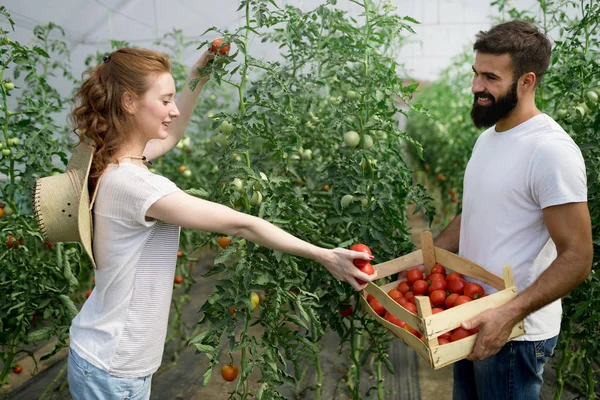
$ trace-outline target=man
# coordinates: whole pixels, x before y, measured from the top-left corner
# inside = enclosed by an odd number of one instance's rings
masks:
[[[513,21],[495,26],[489,32],[480,32],[473,47],[476,53],[472,89],[474,100],[471,114],[476,127],[490,127],[478,138],[465,172],[462,211],[434,241],[436,246],[452,251],[483,266],[501,277],[504,264],[511,265],[519,295],[504,306],[489,310],[462,324],[465,329],[479,328],[479,336],[470,357],[454,364],[454,399],[539,399],[544,364],[553,351],[559,334],[562,310],[560,299],[581,283],[591,271],[592,255],[591,223],[587,203],[586,171],[580,149],[556,122],[538,110],[534,102],[535,90],[550,63],[551,43],[532,23]],[[524,319],[526,335],[505,344],[513,325]],[[494,292],[491,287],[484,285],[486,292]]]

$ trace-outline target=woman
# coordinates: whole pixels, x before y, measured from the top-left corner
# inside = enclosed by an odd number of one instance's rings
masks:
[[[89,174],[89,189],[92,196],[94,222],[93,251],[96,266],[95,277],[96,286],[72,324],[68,376],[71,393],[75,399],[149,399],[151,376],[160,366],[166,334],[179,239],[180,227],[217,232],[227,235],[240,236],[266,247],[314,260],[324,265],[336,279],[348,282],[357,290],[364,288],[356,279],[368,282],[376,277],[360,272],[351,261],[356,258],[371,259],[367,254],[341,249],[329,250],[317,247],[296,238],[262,219],[235,211],[225,206],[187,195],[168,179],[151,173],[144,162],[160,157],[176,145],[183,135],[203,86],[209,80],[205,77],[193,92],[186,84],[176,106],[174,102],[175,88],[168,58],[161,53],[138,49],[121,49],[114,52],[89,73],[76,97],[77,105],[71,116],[81,141],[94,144],[95,153]],[[200,77],[198,70],[204,68],[212,56],[207,50],[192,67],[188,80]]]

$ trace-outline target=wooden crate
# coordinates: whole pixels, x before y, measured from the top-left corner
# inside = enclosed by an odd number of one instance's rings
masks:
[[[372,282],[362,291],[361,302],[367,311],[384,326],[427,360],[432,368],[438,369],[465,358],[472,352],[478,334],[440,346],[437,337],[458,327],[462,322],[470,319],[488,309],[500,306],[517,296],[517,287],[515,286],[511,266],[505,265],[503,269],[503,278],[491,273],[479,265],[445,250],[434,246],[431,232],[421,232],[422,248],[407,255],[373,266],[380,279],[424,263],[427,276],[434,265],[438,263],[451,270],[486,283],[498,290],[498,292],[449,309],[433,315],[429,296],[415,296],[418,315],[412,314],[391,298],[386,292],[396,288],[400,281],[391,282],[380,287]],[[392,314],[417,330],[423,335],[424,341],[375,313],[366,300],[368,294],[372,295]],[[522,320],[514,326],[509,339],[525,334]]]

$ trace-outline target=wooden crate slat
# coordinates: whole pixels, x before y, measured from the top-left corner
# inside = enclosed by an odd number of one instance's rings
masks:
[[[423,256],[421,250],[417,250],[404,256],[375,265],[372,265],[377,273],[378,279],[386,277],[396,273],[402,271],[409,269],[417,265],[423,264]]]
[[[425,296],[416,296],[416,303],[418,314],[424,318],[429,317],[433,315],[431,305],[430,299]],[[438,341],[437,337],[433,337],[429,335],[424,335],[425,339],[425,343],[430,346],[438,346]],[[420,331],[425,332],[425,328],[421,328]]]
[[[425,328],[427,336],[438,336],[455,328],[460,326],[461,322],[472,318],[484,311],[491,308],[495,308],[506,303],[517,296],[517,288],[513,286],[482,298],[451,308],[437,314],[431,316],[425,319]]]
[[[435,247],[435,253],[437,262],[452,270],[484,282],[498,290],[501,290],[505,288],[503,278],[500,277],[486,270],[482,267],[466,259],[460,257],[443,249]]]
[[[432,363],[433,369],[438,369],[467,357],[472,351],[478,336],[478,333],[458,341],[431,348]],[[514,326],[509,338],[509,340],[524,334],[522,323],[520,323]]]
[[[384,307],[384,308],[395,316],[418,330],[419,328],[423,329],[422,325],[421,318],[411,313],[391,298],[378,286],[370,282],[364,290],[365,292],[374,296]],[[367,304],[370,309],[371,307]]]
[[[422,231],[421,234],[421,249],[423,256],[423,263],[425,266],[425,270],[428,275],[432,268],[436,263],[436,256],[434,248],[432,234],[428,231]]]

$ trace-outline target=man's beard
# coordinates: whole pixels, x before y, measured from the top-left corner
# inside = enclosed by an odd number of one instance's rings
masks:
[[[518,102],[517,90],[518,84],[518,80],[515,80],[506,94],[500,97],[496,100],[491,94],[483,92],[474,93],[474,100],[471,112],[471,117],[474,123],[477,128],[488,128],[495,124],[501,119],[510,113],[514,109]],[[478,105],[477,101],[479,97],[487,97],[491,99],[491,104],[486,106]]]

